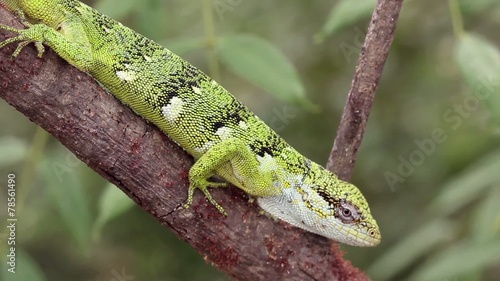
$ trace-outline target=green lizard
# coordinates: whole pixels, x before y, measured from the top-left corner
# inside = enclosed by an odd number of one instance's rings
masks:
[[[354,185],[340,180],[333,174],[300,154],[221,86],[202,72],[170,51],[77,0],[0,0],[9,9],[18,13],[27,28],[20,30],[0,24],[1,29],[10,31],[18,35],[0,43],[0,48],[15,42],[20,42],[12,56],[17,57],[27,44],[34,42],[40,58],[44,51],[44,44],[50,47],[64,59],[77,68],[91,75],[116,97],[142,117],[153,123],[195,158],[196,162],[189,172],[190,184],[185,208],[192,204],[194,191],[199,188],[205,195],[208,201],[225,215],[225,211],[212,197],[207,188],[227,186],[226,183],[209,181],[212,176],[218,175],[256,198],[260,207],[271,215],[295,226],[337,241],[356,246],[374,246],[380,242],[380,232],[363,195]]]

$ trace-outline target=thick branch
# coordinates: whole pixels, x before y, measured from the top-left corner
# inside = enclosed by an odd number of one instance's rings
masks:
[[[366,280],[366,276],[342,259],[342,254],[337,244],[324,238],[299,230],[281,222],[277,222],[259,213],[257,206],[249,202],[245,193],[234,187],[211,191],[214,197],[230,214],[226,219],[202,197],[201,192],[196,192],[193,208],[187,209],[177,209],[186,199],[188,184],[187,174],[193,162],[189,156],[156,128],[139,117],[100,87],[93,79],[69,65],[50,50],[41,59],[37,58],[35,49],[30,44],[15,61],[9,58],[16,46],[9,46],[0,50],[0,97],[50,133],[85,163],[102,176],[118,186],[139,205],[192,246],[209,261],[236,280]],[[0,7],[0,23],[21,27],[14,17]],[[0,41],[12,35],[0,30]]]
[[[374,98],[387,56],[394,37],[396,26],[403,0],[378,0],[375,8],[355,71],[347,101],[345,106],[332,151],[326,168],[334,172],[343,180],[349,180],[355,163],[358,150],[360,146]]]

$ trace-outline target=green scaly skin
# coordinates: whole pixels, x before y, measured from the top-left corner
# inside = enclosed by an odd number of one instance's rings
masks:
[[[226,186],[226,183],[210,182],[209,177],[218,175],[256,198],[260,207],[273,216],[305,230],[345,243],[358,246],[374,246],[380,242],[380,232],[363,195],[354,185],[340,180],[333,174],[300,154],[221,86],[195,67],[163,47],[82,3],[75,0],[0,0],[25,19],[26,29],[19,30],[0,24],[0,28],[10,31],[18,35],[0,43],[0,48],[14,42],[20,42],[13,56],[17,56],[28,43],[35,42],[40,57],[44,51],[42,43],[50,47],[64,59],[82,71],[89,73],[115,96],[141,116],[153,123],[198,160],[189,171],[190,184],[186,206],[191,206],[195,189],[200,189],[211,203],[221,212],[225,214],[224,210],[210,195],[208,188]]]

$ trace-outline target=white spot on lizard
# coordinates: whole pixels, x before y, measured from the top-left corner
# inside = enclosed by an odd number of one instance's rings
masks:
[[[214,145],[214,141],[209,141],[207,142],[200,147],[195,148],[195,151],[201,154],[205,153],[207,151]]]
[[[216,132],[216,133],[221,139],[222,140],[228,139],[231,135],[232,129],[227,127],[220,127]]]
[[[202,92],[200,88],[193,86],[192,88],[194,92],[195,93],[199,95],[201,95]]]
[[[173,97],[170,102],[167,106],[162,107],[162,112],[169,122],[174,122],[179,116],[182,111],[184,103],[179,97]]]
[[[241,121],[240,120],[239,124],[238,124],[241,129],[245,129],[244,130],[248,128],[248,127],[246,123],[247,122]]]
[[[116,74],[118,78],[124,81],[129,81],[127,82],[133,81],[136,77],[136,73],[133,71],[117,71]]]
[[[271,171],[273,171],[277,169],[278,165],[275,158],[274,158],[270,155],[266,153],[265,152],[264,156],[257,156],[257,159],[259,163],[259,170],[264,173]]]

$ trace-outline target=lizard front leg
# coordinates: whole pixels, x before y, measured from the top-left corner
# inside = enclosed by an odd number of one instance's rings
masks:
[[[194,191],[198,188],[204,193],[208,201],[218,209],[222,214],[226,215],[225,209],[215,201],[208,190],[208,187],[225,187],[228,183],[209,181],[209,178],[217,174],[239,187],[249,194],[260,197],[276,195],[274,189],[270,188],[275,177],[275,167],[271,167],[267,166],[263,168],[261,164],[243,140],[236,138],[229,138],[215,144],[202,155],[195,163],[189,171],[189,179],[190,183],[187,200],[184,206],[187,208],[192,204]]]
[[[4,25],[0,25],[0,29],[8,30],[18,35],[0,42],[0,48],[12,43],[20,42],[11,56],[17,57],[25,46],[30,43],[34,43],[38,53],[38,57],[41,57],[45,51],[43,44],[47,45],[54,50],[57,54],[77,68],[84,72],[88,72],[92,69],[93,63],[93,58],[90,43],[87,38],[83,27],[81,23],[77,21],[69,21],[61,22],[56,30],[52,27],[42,23],[38,24],[32,24],[27,21],[22,10],[18,10],[17,12],[22,22],[26,27],[26,29],[18,29]]]

